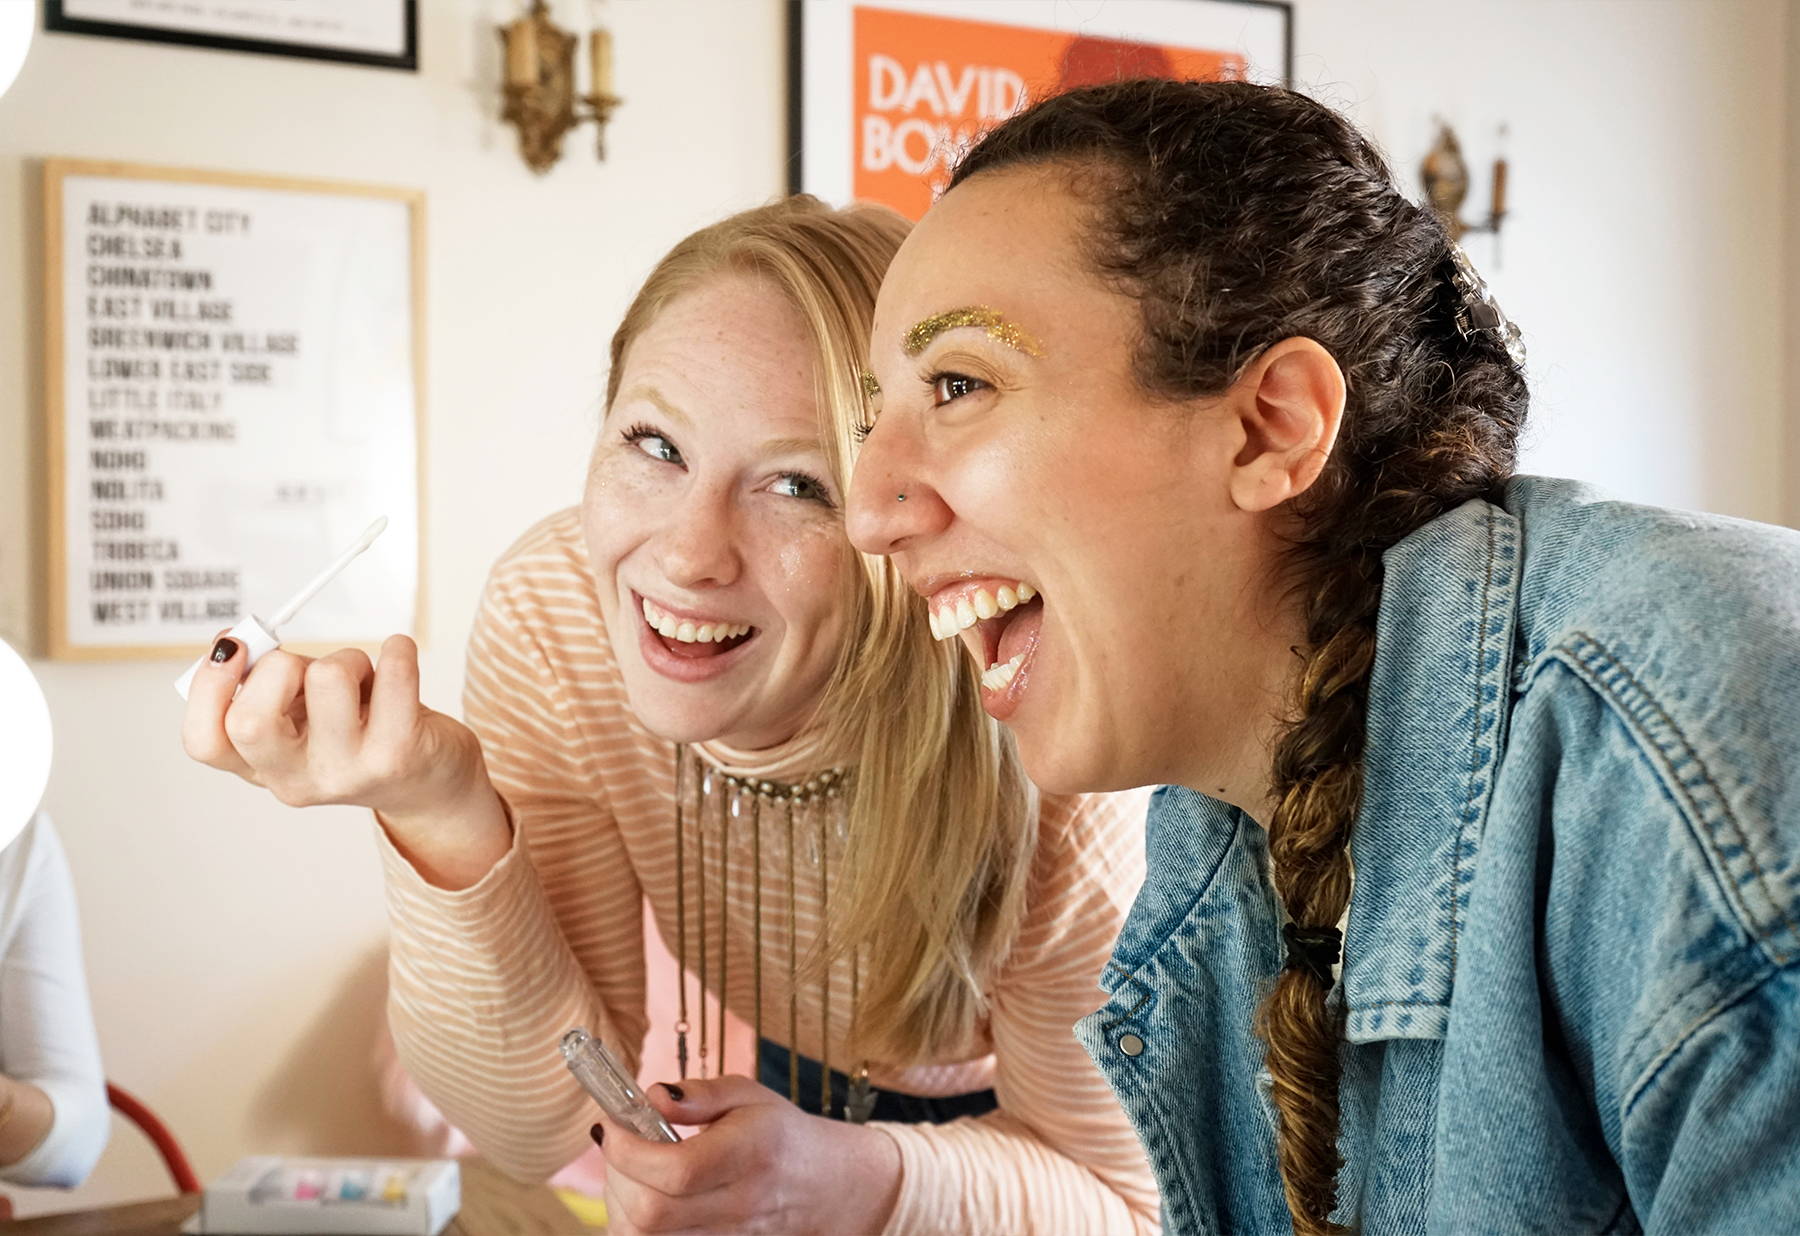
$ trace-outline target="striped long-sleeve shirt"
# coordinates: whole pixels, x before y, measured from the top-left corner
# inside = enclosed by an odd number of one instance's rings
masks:
[[[587,1025],[634,1066],[646,1029],[642,900],[647,898],[665,941],[677,940],[674,748],[642,727],[630,711],[600,613],[575,510],[540,522],[493,569],[470,644],[464,711],[516,823],[513,849],[477,885],[455,892],[428,885],[392,846],[382,842],[392,926],[390,1018],[400,1055],[424,1091],[488,1158],[516,1174],[546,1177],[587,1147],[593,1107],[563,1066],[555,1044],[569,1027]],[[889,1232],[1148,1233],[1158,1228],[1158,1196],[1141,1148],[1106,1084],[1071,1034],[1073,1023],[1102,1003],[1097,981],[1143,871],[1140,794],[1043,799],[1038,849],[1022,931],[990,989],[989,1017],[968,1042],[941,1045],[932,1064],[895,1070],[870,1062],[872,1083],[912,1094],[947,1095],[993,1086],[1000,1104],[990,1115],[935,1126],[874,1123],[899,1146],[903,1176]],[[788,873],[784,817],[763,819],[763,1033],[788,1042]],[[755,1019],[753,898],[743,820],[726,847],[740,874],[704,920],[714,949],[728,941],[724,1001],[746,1023]],[[832,974],[830,1027],[818,982],[799,985],[798,1051],[847,1069],[848,965]],[[797,858],[793,916],[802,953],[822,919],[817,867]],[[691,868],[685,909],[690,937],[699,929]],[[748,1059],[726,1067],[754,1073]],[[717,987],[716,952],[707,978]]]

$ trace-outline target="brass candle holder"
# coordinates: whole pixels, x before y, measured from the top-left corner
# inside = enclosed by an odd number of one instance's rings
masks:
[[[612,44],[610,31],[597,27],[589,36],[591,94],[577,95],[575,83],[575,51],[580,39],[551,20],[545,0],[534,0],[528,12],[498,29],[505,57],[504,99],[501,118],[518,129],[521,155],[532,170],[541,176],[560,159],[563,135],[586,121],[597,123],[596,156],[604,162],[606,125],[622,100],[612,92]]]
[[[1437,139],[1421,165],[1421,177],[1429,203],[1442,217],[1454,240],[1460,241],[1464,235],[1489,233],[1499,237],[1505,216],[1508,163],[1504,156],[1495,157],[1492,172],[1492,193],[1487,219],[1475,222],[1464,222],[1461,213],[1469,185],[1468,169],[1455,133],[1447,123],[1441,123]]]

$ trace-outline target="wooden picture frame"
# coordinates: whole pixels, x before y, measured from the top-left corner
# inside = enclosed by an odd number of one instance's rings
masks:
[[[43,161],[46,526],[43,645],[50,659],[190,658],[218,631],[254,611],[265,615],[355,539],[377,513],[391,520],[385,535],[282,634],[302,650],[375,642],[399,630],[424,640],[425,198],[421,190],[273,176],[55,158]]]
[[[1250,80],[1292,84],[1293,16],[1290,0],[1110,0],[1105,6],[1073,6],[1053,0],[1014,0],[1002,6],[979,0],[788,0],[789,190],[812,193],[831,202],[877,201],[918,219],[942,180],[956,149],[1031,99],[1090,82],[1140,75],[1245,77]]]
[[[44,0],[44,27],[47,32],[90,35],[416,71],[419,63],[417,0],[147,0]]]

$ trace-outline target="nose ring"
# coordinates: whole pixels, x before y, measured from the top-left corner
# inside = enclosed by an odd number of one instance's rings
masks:
[[[903,492],[897,493],[897,501],[902,502],[906,501],[907,495]]]

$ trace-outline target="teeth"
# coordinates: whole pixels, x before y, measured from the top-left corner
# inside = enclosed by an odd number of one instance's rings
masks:
[[[996,691],[1005,689],[1013,680],[1025,657],[1025,653],[1020,653],[1006,662],[990,667],[981,675],[981,683],[984,688]]]
[[[933,637],[938,640],[953,638],[961,631],[973,626],[978,621],[995,617],[1029,601],[1038,594],[1030,585],[1021,582],[1016,587],[1002,586],[994,593],[979,588],[973,596],[928,612],[928,617]]]
[[[748,624],[710,623],[697,623],[687,620],[679,620],[662,611],[647,599],[643,601],[642,610],[646,623],[664,637],[690,643],[721,642],[747,634],[752,630]]]

